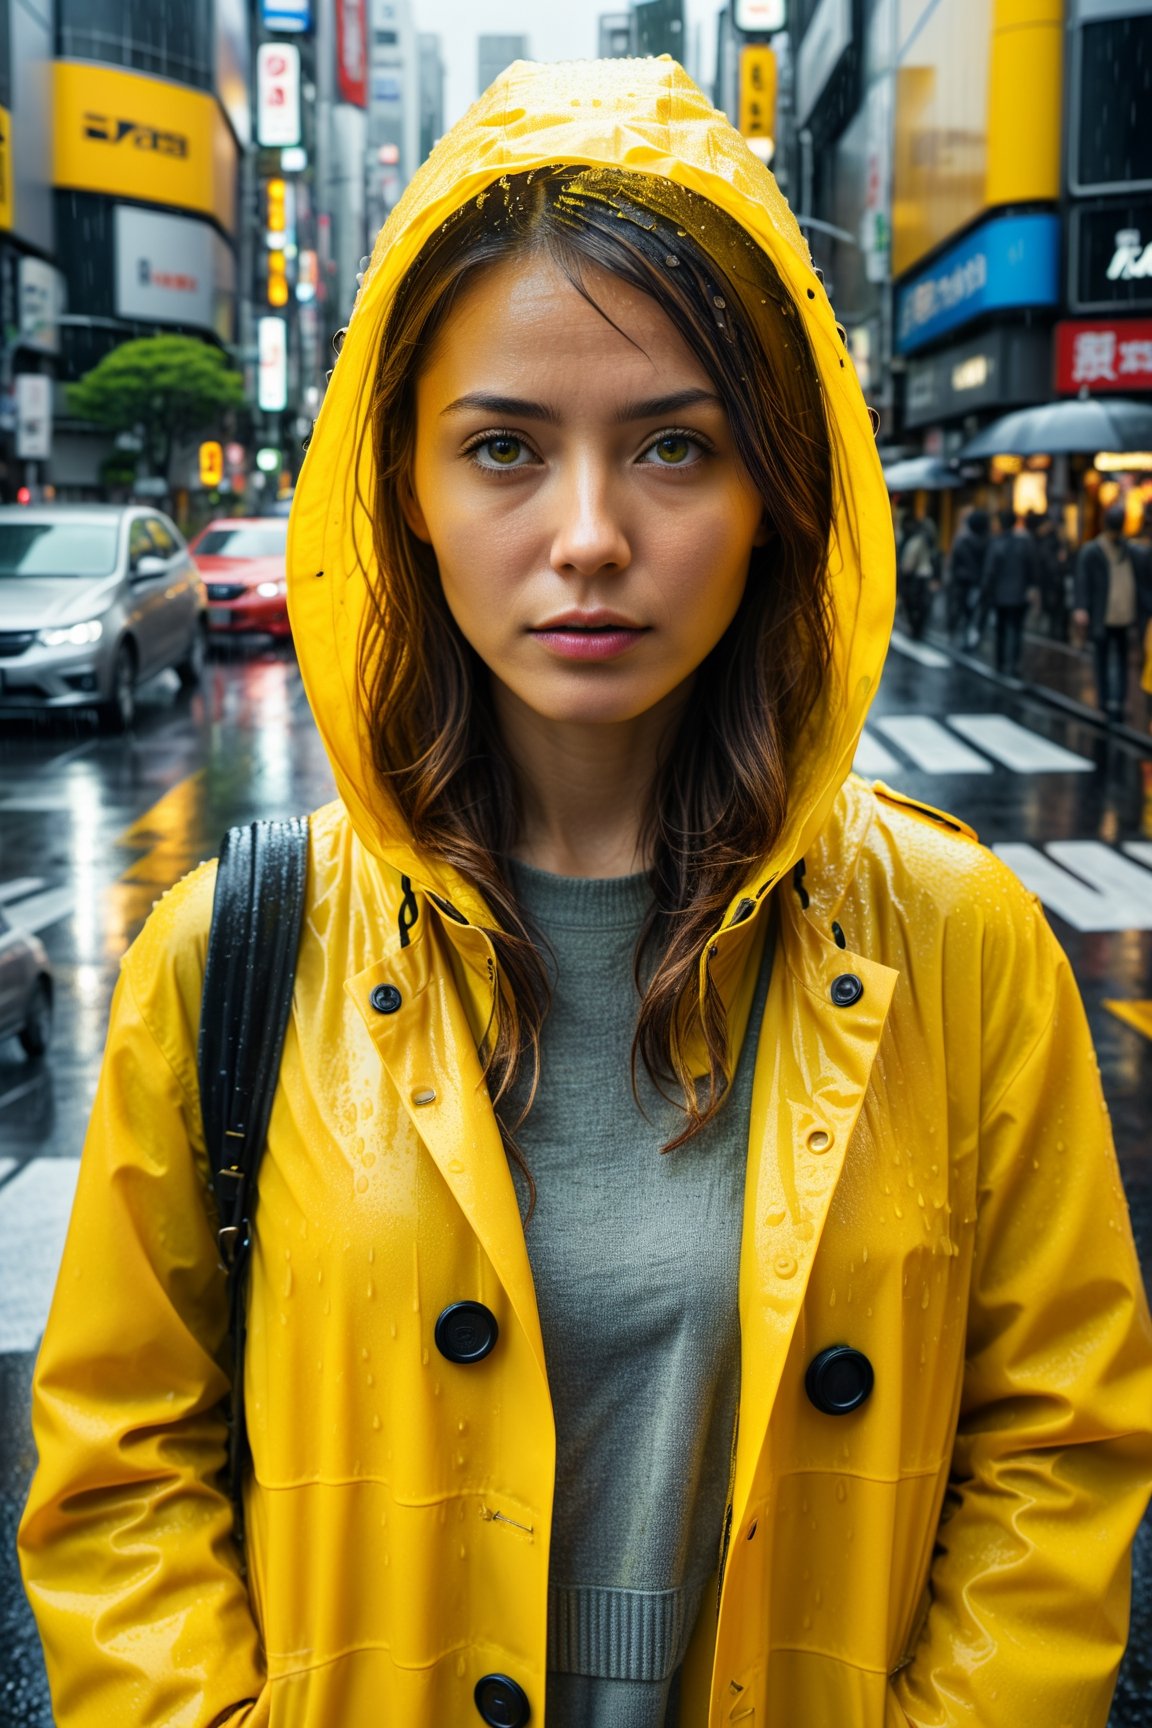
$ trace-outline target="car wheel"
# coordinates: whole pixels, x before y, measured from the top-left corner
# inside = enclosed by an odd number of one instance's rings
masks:
[[[100,713],[102,724],[107,731],[124,732],[132,729],[136,715],[136,658],[131,645],[124,641],[118,648],[113,668],[110,696],[101,706]]]
[[[32,1058],[39,1058],[46,1053],[50,1041],[52,1024],[52,999],[50,987],[44,978],[39,978],[35,987],[25,1022],[18,1034],[19,1040],[26,1054]]]
[[[206,672],[207,656],[207,640],[206,625],[198,620],[185,658],[177,664],[176,669],[182,688],[187,689],[198,687],[203,681]]]

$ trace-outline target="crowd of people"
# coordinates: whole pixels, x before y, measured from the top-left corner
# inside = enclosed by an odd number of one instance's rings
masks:
[[[1031,613],[1040,632],[1054,641],[1091,649],[1098,706],[1111,722],[1125,720],[1134,659],[1138,659],[1141,688],[1152,697],[1152,505],[1146,510],[1137,536],[1125,535],[1125,507],[1118,502],[1104,510],[1099,534],[1074,551],[1058,516],[1040,513],[991,515],[979,506],[965,510],[949,553],[944,556],[932,517],[907,515],[898,528],[900,602],[909,633],[916,639],[925,633],[939,590],[945,591],[945,626],[952,641],[970,651],[979,650],[992,627],[996,671],[1014,680],[1020,676],[1026,622]]]

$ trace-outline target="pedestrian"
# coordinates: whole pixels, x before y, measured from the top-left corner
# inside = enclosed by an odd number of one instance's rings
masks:
[[[245,1576],[223,1484],[226,1308],[196,1089],[195,1045],[215,864],[202,865],[162,899],[126,957],[34,1397],[39,1461],[19,1539],[61,1728],[125,1722],[303,1728],[548,1723],[550,1728],[979,1722],[1104,1726],[1127,1623],[1129,1553],[1152,1473],[1152,1335],[1086,1023],[1070,971],[1033,899],[963,825],[849,773],[889,641],[896,573],[889,507],[866,406],[802,236],[767,170],[676,64],[664,59],[511,66],[422,166],[376,245],[296,488],[289,536],[288,590],[303,677],[340,792],[314,817],[296,991],[254,1211],[245,1383],[252,1465],[245,1492]]]
[[[1030,515],[1029,522],[1037,555],[1041,617],[1045,631],[1052,640],[1066,641],[1068,633],[1068,590],[1070,570],[1070,554],[1066,535],[1058,518],[1047,512],[1037,512]]]
[[[976,646],[979,638],[976,633],[980,599],[989,544],[989,514],[980,507],[972,507],[967,513],[951,549],[949,564],[949,617],[951,638],[970,648]]]
[[[899,548],[899,594],[910,636],[918,641],[924,635],[930,616],[933,597],[938,583],[938,537],[935,524],[931,518],[912,516],[906,520]]]
[[[995,611],[995,663],[998,673],[1015,680],[1020,676],[1024,621],[1039,584],[1039,560],[1033,540],[1022,518],[1013,513],[1001,517],[1000,530],[990,546],[985,566],[984,591],[987,605]]]
[[[1093,649],[1097,703],[1110,722],[1120,723],[1127,711],[1129,667],[1139,605],[1138,565],[1143,569],[1143,555],[1124,538],[1125,506],[1119,502],[1109,505],[1103,514],[1101,533],[1080,549],[1077,566],[1073,622],[1082,636],[1090,638]]]

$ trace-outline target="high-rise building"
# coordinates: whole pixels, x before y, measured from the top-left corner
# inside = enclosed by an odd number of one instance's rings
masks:
[[[630,57],[634,51],[633,16],[631,10],[600,14],[598,21],[598,58]]]
[[[432,33],[420,33],[418,38],[420,103],[419,146],[420,161],[426,158],[444,131],[444,101],[445,69],[440,36]]]
[[[524,35],[480,34],[478,38],[478,94],[487,89],[512,62],[529,57],[528,37]]]
[[[368,132],[368,224],[371,235],[378,230],[422,159],[420,136],[421,106],[421,52],[409,0],[371,0],[371,69]]]

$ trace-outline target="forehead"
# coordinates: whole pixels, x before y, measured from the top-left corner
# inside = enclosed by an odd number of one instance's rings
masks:
[[[580,268],[585,294],[576,287],[558,263],[546,256],[507,259],[485,270],[464,288],[448,316],[422,372],[421,384],[434,394],[440,389],[457,391],[462,379],[485,383],[534,380],[541,389],[549,380],[631,390],[641,377],[707,385],[709,377],[657,300],[598,265],[587,263]]]

